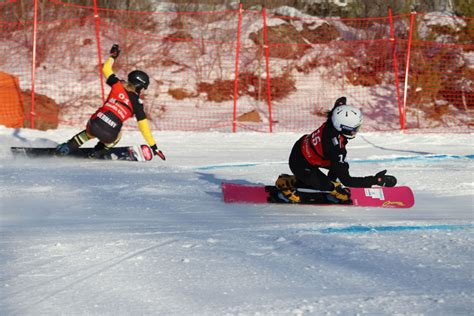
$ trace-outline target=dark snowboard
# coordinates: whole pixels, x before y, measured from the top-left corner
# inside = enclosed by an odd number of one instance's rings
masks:
[[[69,158],[67,157],[81,158],[105,160],[114,160],[137,161],[149,161],[154,157],[150,147],[147,145],[142,145],[138,146],[127,146],[115,147],[108,151],[105,155],[98,157],[94,156],[94,148],[80,148],[66,156],[57,156],[54,147],[48,148],[22,147],[11,147],[11,152],[16,156],[20,156],[32,158],[48,157]]]

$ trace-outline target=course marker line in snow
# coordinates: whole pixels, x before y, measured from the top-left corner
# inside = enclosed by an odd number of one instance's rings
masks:
[[[410,225],[388,226],[364,226],[360,225],[352,226],[337,228],[327,228],[319,230],[319,232],[326,233],[368,233],[391,232],[409,231],[430,230],[457,230],[470,229],[474,228],[474,224],[458,225],[450,225],[446,224],[447,225]]]
[[[351,163],[387,163],[391,162],[412,161],[442,161],[448,159],[474,159],[474,154],[466,155],[452,155],[442,154],[434,155],[430,154],[430,155],[403,156],[385,158],[363,159],[349,159],[348,162]],[[252,167],[262,165],[283,165],[289,163],[286,161],[280,161],[276,162],[250,162],[244,163],[226,164],[222,164],[203,166],[195,168],[198,170],[209,170],[231,168],[248,167]]]
[[[363,159],[359,159],[349,160],[349,162],[354,163],[368,163],[389,162],[412,161],[419,161],[436,160],[441,161],[439,160],[452,159],[474,159],[474,155],[452,155],[440,154],[438,155],[427,155],[407,156],[403,156],[387,158]]]

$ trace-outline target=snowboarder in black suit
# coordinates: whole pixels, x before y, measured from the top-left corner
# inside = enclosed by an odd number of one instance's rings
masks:
[[[363,119],[361,111],[353,106],[346,104],[346,97],[341,97],[336,101],[332,110],[328,112],[326,121],[317,129],[309,134],[303,135],[293,146],[289,159],[289,166],[294,175],[280,175],[276,182],[277,187],[290,202],[296,203],[301,202],[301,197],[295,192],[295,187],[303,187],[330,192],[327,196],[328,200],[335,203],[347,203],[350,199],[350,190],[346,187],[369,187],[373,185],[386,186],[390,187],[395,186],[397,181],[395,177],[386,174],[387,170],[380,171],[373,176],[359,177],[352,177],[349,172],[349,165],[346,161],[346,146],[349,140],[355,137],[362,123]],[[327,174],[320,169],[328,169]]]

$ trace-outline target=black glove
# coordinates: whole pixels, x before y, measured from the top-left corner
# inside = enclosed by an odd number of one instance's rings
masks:
[[[395,186],[397,182],[397,180],[394,176],[388,175],[386,175],[387,170],[385,170],[378,172],[374,177],[374,183],[372,184],[382,186],[391,187]]]
[[[118,44],[113,44],[112,48],[110,50],[110,57],[114,58],[115,60],[118,57],[121,51]]]
[[[342,105],[346,105],[346,99],[347,101],[346,97],[341,97],[337,99],[335,103],[334,107],[337,107]]]
[[[162,160],[166,160],[166,158],[162,151],[158,149],[156,144],[152,146],[151,147],[151,148],[155,156],[159,156]]]

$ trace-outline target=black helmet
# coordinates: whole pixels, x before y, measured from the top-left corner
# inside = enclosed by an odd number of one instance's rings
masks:
[[[149,77],[145,72],[138,70],[134,70],[128,74],[128,82],[135,86],[138,92],[143,89],[147,89],[149,85],[150,82]]]

